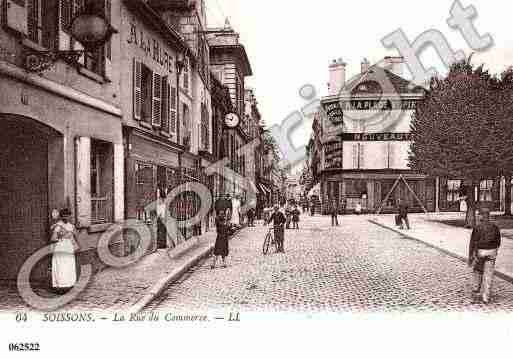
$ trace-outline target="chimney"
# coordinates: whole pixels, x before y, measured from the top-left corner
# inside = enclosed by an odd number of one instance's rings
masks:
[[[404,58],[400,56],[388,56],[384,58],[385,65],[384,68],[388,70],[398,76],[403,77],[404,75]]]
[[[369,60],[368,62],[367,58],[364,58],[361,63],[361,73],[363,74],[369,71],[370,65]]]
[[[334,60],[329,66],[329,85],[328,83],[329,91],[330,96],[339,94],[343,88],[345,84],[346,78],[346,64],[340,57],[338,60]]]

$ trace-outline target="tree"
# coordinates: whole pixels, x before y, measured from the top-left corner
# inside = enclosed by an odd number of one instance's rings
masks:
[[[424,100],[418,104],[412,120],[411,129],[413,139],[410,150],[410,167],[420,172],[433,176],[460,178],[464,179],[464,190],[467,194],[468,206],[466,225],[472,227],[475,223],[475,211],[477,207],[474,198],[476,187],[482,179],[510,175],[513,171],[513,95],[513,76],[507,72],[500,78],[491,75],[480,66],[475,68],[470,64],[470,59],[454,64],[445,79],[432,79]]]

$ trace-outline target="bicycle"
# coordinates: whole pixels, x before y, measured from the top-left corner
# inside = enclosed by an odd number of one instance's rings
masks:
[[[275,253],[278,252],[278,243],[275,238],[274,233],[274,227],[271,227],[267,233],[264,240],[263,247],[263,253],[264,255],[268,254],[270,246],[273,246],[275,250]]]

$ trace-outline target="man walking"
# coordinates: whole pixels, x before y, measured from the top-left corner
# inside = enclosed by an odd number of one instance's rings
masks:
[[[483,303],[488,304],[490,300],[490,296],[496,261],[498,254],[498,250],[501,244],[501,236],[499,228],[494,224],[490,222],[490,210],[487,208],[481,208],[479,212],[479,223],[473,230],[469,246],[469,257],[468,262],[469,266],[473,266],[474,282],[473,296],[476,302],[482,301]]]
[[[338,210],[339,210],[337,201],[334,198],[331,202],[330,208],[331,220],[331,226],[339,226],[338,219]]]
[[[400,223],[400,230],[404,229],[403,225],[403,221],[406,225],[407,230],[410,230],[410,225],[408,217],[408,211],[409,209],[407,204],[404,200],[400,199],[398,201],[398,213],[399,211],[398,219]]]

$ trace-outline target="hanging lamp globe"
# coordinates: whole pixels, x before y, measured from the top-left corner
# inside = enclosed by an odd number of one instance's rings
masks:
[[[112,34],[118,32],[112,28],[112,27],[105,17],[102,9],[98,7],[95,1],[90,1],[86,6],[83,12],[82,12],[73,19],[71,23],[71,33],[72,37],[82,44],[85,49],[91,51],[96,49],[104,45],[111,38]]]

